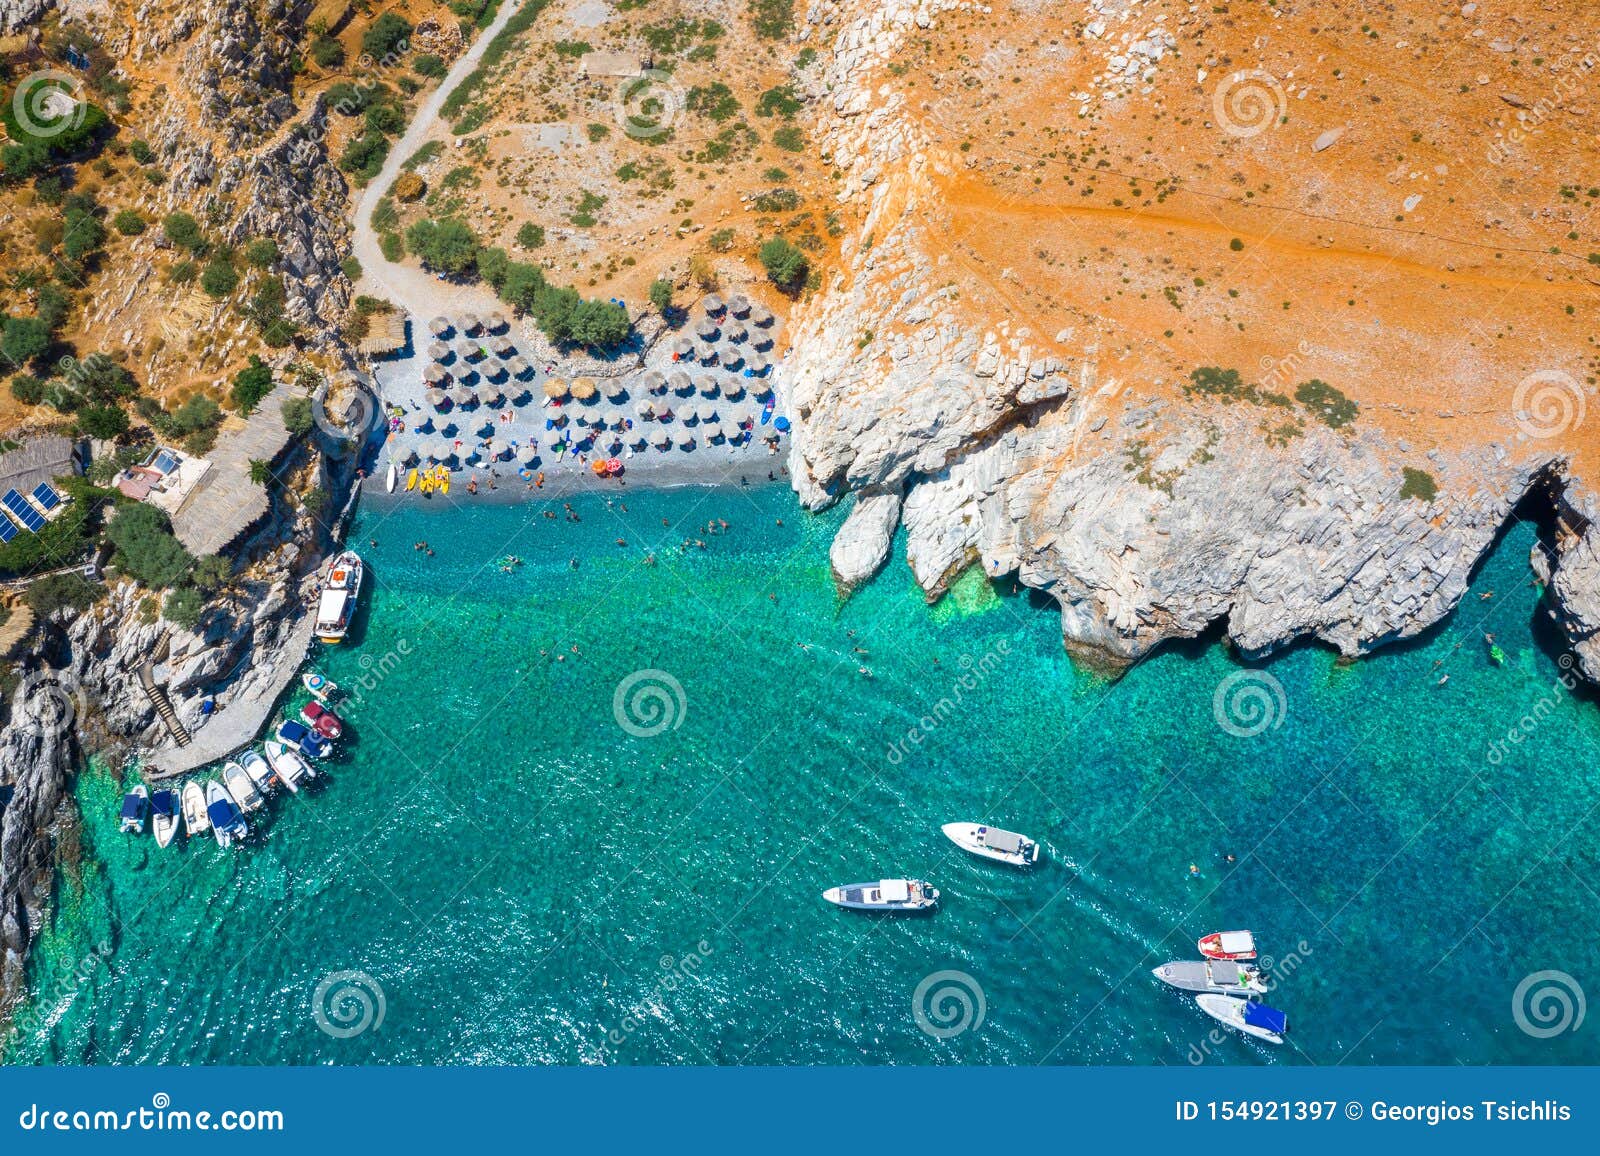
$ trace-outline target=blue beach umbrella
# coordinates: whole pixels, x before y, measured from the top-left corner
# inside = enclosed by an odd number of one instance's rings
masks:
[[[787,431],[790,427],[790,423],[788,418],[784,416],[780,416],[774,419],[773,426],[780,431]]]

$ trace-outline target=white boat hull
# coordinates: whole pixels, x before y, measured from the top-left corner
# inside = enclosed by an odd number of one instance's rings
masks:
[[[392,462],[389,465],[386,476],[386,492],[391,493],[396,489],[398,478],[398,469],[396,463]]]
[[[1284,1041],[1281,1035],[1262,1027],[1245,1022],[1242,1018],[1242,1008],[1248,1001],[1221,994],[1201,994],[1194,997],[1197,1005],[1210,1016],[1226,1026],[1246,1035],[1275,1044],[1280,1044]]]
[[[223,769],[223,784],[228,794],[243,813],[254,812],[262,807],[264,799],[242,766],[234,762],[229,762]]]
[[[308,764],[297,754],[281,744],[274,742],[267,742],[264,747],[267,760],[282,785],[291,793],[297,793],[304,781],[314,777],[314,773]]]
[[[192,836],[207,833],[210,829],[210,820],[206,810],[204,789],[197,780],[191,780],[184,785],[180,795],[181,808],[187,833]]]
[[[1034,865],[1038,861],[1039,852],[1037,843],[1031,843],[1031,855],[1026,851],[1009,852],[986,845],[978,832],[986,829],[983,825],[971,823],[948,823],[940,829],[953,842],[964,850],[979,857],[1013,866],[1026,867]]]

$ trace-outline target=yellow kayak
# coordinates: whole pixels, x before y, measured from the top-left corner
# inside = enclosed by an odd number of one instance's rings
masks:
[[[413,467],[409,472],[405,489],[409,492],[416,488],[418,480],[418,471]]]

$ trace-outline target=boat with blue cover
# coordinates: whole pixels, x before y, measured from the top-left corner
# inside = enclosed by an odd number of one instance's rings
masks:
[[[248,826],[227,791],[219,781],[211,780],[205,785],[206,812],[216,841],[222,848],[228,848],[248,834]]]
[[[303,723],[292,720],[285,720],[275,729],[275,738],[282,744],[306,757],[320,760],[328,757],[332,752],[332,742],[328,738],[313,731]]]
[[[144,831],[148,801],[148,790],[142,784],[125,794],[120,813],[120,830],[124,833],[140,833]]]
[[[1209,993],[1195,996],[1196,1002],[1203,1011],[1225,1025],[1244,1034],[1276,1044],[1281,1044],[1288,1029],[1287,1017],[1282,1011],[1254,1001]]]
[[[175,838],[181,824],[180,806],[178,792],[165,788],[154,793],[151,799],[151,825],[158,847],[164,848],[170,845]]]

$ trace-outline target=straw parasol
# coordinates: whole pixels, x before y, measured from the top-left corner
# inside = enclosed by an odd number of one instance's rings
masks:
[[[499,312],[493,312],[485,320],[485,326],[490,333],[498,333],[508,328],[508,322],[505,316]]]
[[[695,347],[693,342],[687,338],[680,338],[673,343],[671,350],[675,357],[688,357],[694,355]]]
[[[669,449],[673,444],[674,439],[670,433],[663,429],[655,435],[655,442],[661,449]]]
[[[419,459],[418,452],[414,446],[408,446],[399,454],[399,460],[402,465],[414,465]]]
[[[694,411],[697,419],[704,424],[715,420],[717,416],[717,410],[716,406],[710,403],[705,403],[698,406]]]
[[[723,388],[723,396],[729,400],[738,400],[745,391],[745,386],[740,378],[735,377],[726,382]]]
[[[448,399],[448,395],[445,390],[436,388],[429,388],[425,394],[425,398],[428,404],[436,409],[442,407]]]
[[[460,316],[459,322],[462,332],[469,334],[475,333],[482,328],[482,323],[476,314],[468,312]]]
[[[647,419],[654,416],[655,412],[655,407],[653,403],[647,399],[636,402],[633,408],[636,415]]]
[[[496,336],[489,343],[489,348],[495,355],[503,358],[509,356],[515,352],[515,348],[512,342],[505,336]]]
[[[431,460],[438,462],[447,461],[454,456],[454,450],[451,442],[444,439],[438,439],[428,444],[427,455]]]
[[[589,377],[581,377],[574,380],[571,384],[571,394],[576,400],[586,401],[594,398],[598,392],[595,381]]]
[[[744,325],[738,322],[732,322],[724,331],[724,337],[731,342],[743,342],[748,336],[748,330]]]
[[[466,340],[461,340],[457,342],[455,347],[458,357],[464,360],[469,360],[479,355],[479,349],[476,343]]]
[[[482,372],[485,379],[492,381],[500,381],[509,376],[509,371],[505,363],[497,362],[485,367]]]
[[[627,381],[622,378],[608,378],[601,383],[601,391],[608,400],[617,401],[625,397],[628,391]]]
[[[510,445],[505,441],[495,437],[488,442],[487,451],[491,460],[498,460],[510,453]]]
[[[422,379],[430,385],[437,385],[448,380],[450,375],[443,367],[437,364],[430,364],[423,369]]]
[[[765,327],[771,325],[774,320],[774,315],[763,306],[757,305],[752,307],[750,319],[755,326]]]
[[[741,294],[733,294],[727,301],[727,309],[733,316],[741,318],[745,317],[751,312],[751,305],[747,297]]]
[[[765,351],[770,350],[773,346],[773,338],[771,334],[764,331],[755,333],[752,343],[754,348],[760,350]]]
[[[514,377],[522,377],[530,371],[531,367],[524,357],[517,355],[507,360],[505,364],[510,374]]]
[[[691,450],[695,449],[697,444],[695,436],[691,433],[687,433],[682,439],[679,444],[680,448],[684,450]]]
[[[441,341],[433,341],[427,348],[427,353],[433,361],[442,363],[449,357],[450,349],[448,343]]]
[[[750,387],[750,391],[753,397],[759,400],[771,394],[771,387],[769,383],[760,379],[753,379]]]
[[[730,349],[722,358],[722,364],[725,368],[737,370],[744,362],[744,358],[742,353],[735,349]]]
[[[712,341],[718,333],[718,326],[714,320],[707,318],[701,321],[695,328],[695,334],[705,341]]]
[[[693,384],[689,376],[681,370],[672,374],[667,380],[667,384],[674,393],[693,393]]]
[[[658,371],[652,370],[643,373],[636,379],[638,387],[641,392],[659,392],[665,383],[664,375]]]
[[[458,407],[462,407],[475,404],[477,399],[475,390],[466,386],[459,386],[449,390],[448,394],[452,403]]]
[[[491,406],[500,404],[504,399],[504,390],[498,385],[490,384],[478,388],[477,395],[480,404]]]
[[[535,442],[530,441],[517,449],[516,458],[521,464],[529,465],[538,457],[538,448]]]
[[[450,332],[451,328],[450,322],[443,316],[436,316],[430,321],[429,326],[430,333],[436,337],[441,337]]]
[[[722,312],[725,307],[723,302],[720,297],[713,293],[708,295],[703,302],[703,307],[707,314],[714,314]]]
[[[568,384],[564,379],[556,378],[550,378],[543,384],[543,390],[545,397],[553,399],[559,399],[567,396],[569,389]]]
[[[704,397],[715,397],[719,391],[719,385],[716,379],[710,375],[701,375],[695,379],[695,387]]]

